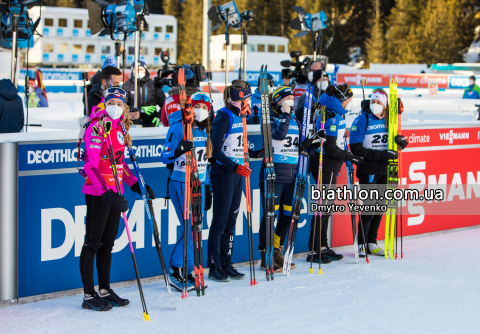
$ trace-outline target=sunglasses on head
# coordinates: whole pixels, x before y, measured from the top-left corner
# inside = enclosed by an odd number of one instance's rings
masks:
[[[387,95],[387,93],[378,88],[376,89],[374,89],[372,93],[379,93],[385,95]]]
[[[197,93],[192,96],[192,101],[197,101],[202,100],[209,103],[211,102],[210,97],[208,95],[200,93]]]
[[[112,95],[118,95],[124,98],[125,100],[126,96],[126,92],[122,89],[118,87],[111,87],[113,88],[109,88],[105,91],[104,96],[105,97]]]

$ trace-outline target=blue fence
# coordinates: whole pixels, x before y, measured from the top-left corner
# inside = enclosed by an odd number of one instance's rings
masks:
[[[83,244],[86,209],[84,196],[81,190],[84,180],[76,171],[76,151],[74,142],[19,143],[19,198],[18,217],[19,221],[18,238],[18,298],[78,288],[82,286],[79,271],[79,256]],[[142,172],[147,184],[151,185],[158,198],[153,201],[155,214],[160,225],[161,239],[165,258],[168,263],[181,226],[172,204],[161,197],[166,196],[167,168],[159,161],[164,142],[163,138],[133,140]],[[125,193],[130,209],[127,214],[141,277],[149,277],[162,274],[152,235],[141,198],[127,189]],[[121,223],[115,244],[112,265],[112,282],[132,280],[135,276],[123,221]],[[248,261],[248,242],[245,198],[243,198],[237,223],[233,259],[234,263]],[[255,248],[255,258],[259,260],[259,254],[257,249],[261,207],[259,182],[260,161],[252,161],[252,186],[253,224]],[[308,238],[310,219],[306,212],[306,202],[304,202],[304,213],[301,218],[297,235],[296,252],[308,251]],[[207,212],[204,221],[204,249],[207,249],[208,230],[211,223],[211,213]],[[249,136],[249,146],[258,150],[261,146],[261,136],[257,133]]]

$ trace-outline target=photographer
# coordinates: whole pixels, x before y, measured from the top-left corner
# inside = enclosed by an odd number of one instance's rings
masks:
[[[87,91],[88,105],[90,110],[84,110],[84,115],[90,115],[92,108],[100,103],[101,103],[104,91],[110,87],[119,87],[122,81],[122,72],[118,68],[111,66],[106,66],[102,71],[100,77],[102,83],[97,83],[90,86],[90,89],[87,85]]]
[[[314,72],[310,72],[309,75],[310,80],[314,86],[312,98],[312,110],[310,123],[312,123],[314,113],[313,110],[315,110],[315,104],[317,104],[319,98],[324,92],[329,83],[328,74],[320,69]],[[295,115],[302,123],[303,119],[304,107],[305,103],[305,99],[306,93],[299,97],[295,105]],[[323,73],[323,82],[319,82],[322,78],[322,71]],[[321,90],[320,95],[319,92],[320,88]],[[319,61],[315,63],[320,63]]]
[[[313,73],[318,70],[323,68],[323,63],[319,61],[314,61],[316,62],[311,63],[309,68],[310,70],[307,77],[306,77],[302,75],[297,78],[297,82],[295,84],[292,88],[295,100],[295,109],[297,109],[297,107],[296,106],[300,97],[305,94],[309,82],[314,84],[313,79]],[[303,117],[298,119],[303,119]]]
[[[160,123],[160,113],[157,109],[157,105],[162,108],[165,102],[165,95],[162,89],[156,87],[153,80],[151,79],[145,62],[140,60],[137,65],[138,67],[138,90],[137,103],[138,109],[135,110],[134,105],[135,93],[134,89],[135,83],[135,77],[134,68],[135,64],[132,64],[132,73],[129,79],[125,82],[123,87],[127,94],[126,102],[131,111],[130,116],[134,124],[139,124],[145,127],[158,127]]]
[[[283,86],[286,87],[291,87],[292,85],[292,73],[291,69],[282,69],[282,74]]]
[[[260,78],[259,78],[256,90],[255,91],[252,96],[251,100],[251,104],[252,114],[251,116],[247,118],[247,124],[259,124],[262,111],[261,110],[261,101],[260,82]],[[270,74],[267,74],[268,86],[268,90],[271,91],[275,86],[275,81],[274,77]]]

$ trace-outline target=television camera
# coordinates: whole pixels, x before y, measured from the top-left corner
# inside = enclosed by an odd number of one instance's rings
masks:
[[[169,54],[165,51],[161,51],[160,57],[163,63],[164,63],[163,68],[157,71],[157,78],[155,78],[155,86],[159,88],[166,86],[172,87],[178,85],[178,70],[182,67],[170,63],[170,59]],[[199,87],[201,82],[205,81],[207,78],[207,74],[204,66],[197,64],[191,64],[190,67],[194,74],[193,82],[196,87]]]

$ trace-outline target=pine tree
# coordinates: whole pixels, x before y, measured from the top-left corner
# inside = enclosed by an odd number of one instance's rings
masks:
[[[177,42],[177,55],[178,53],[177,62],[180,64],[184,63],[189,64],[202,62],[202,20],[203,6],[201,0],[185,0],[181,5],[181,15],[178,21],[178,36],[182,37]]]
[[[366,43],[366,49],[367,59],[368,63],[383,63],[385,60],[385,48],[384,31],[383,25],[381,20],[380,7],[380,0],[374,0],[375,6],[375,17],[373,23],[371,27],[370,37]]]

